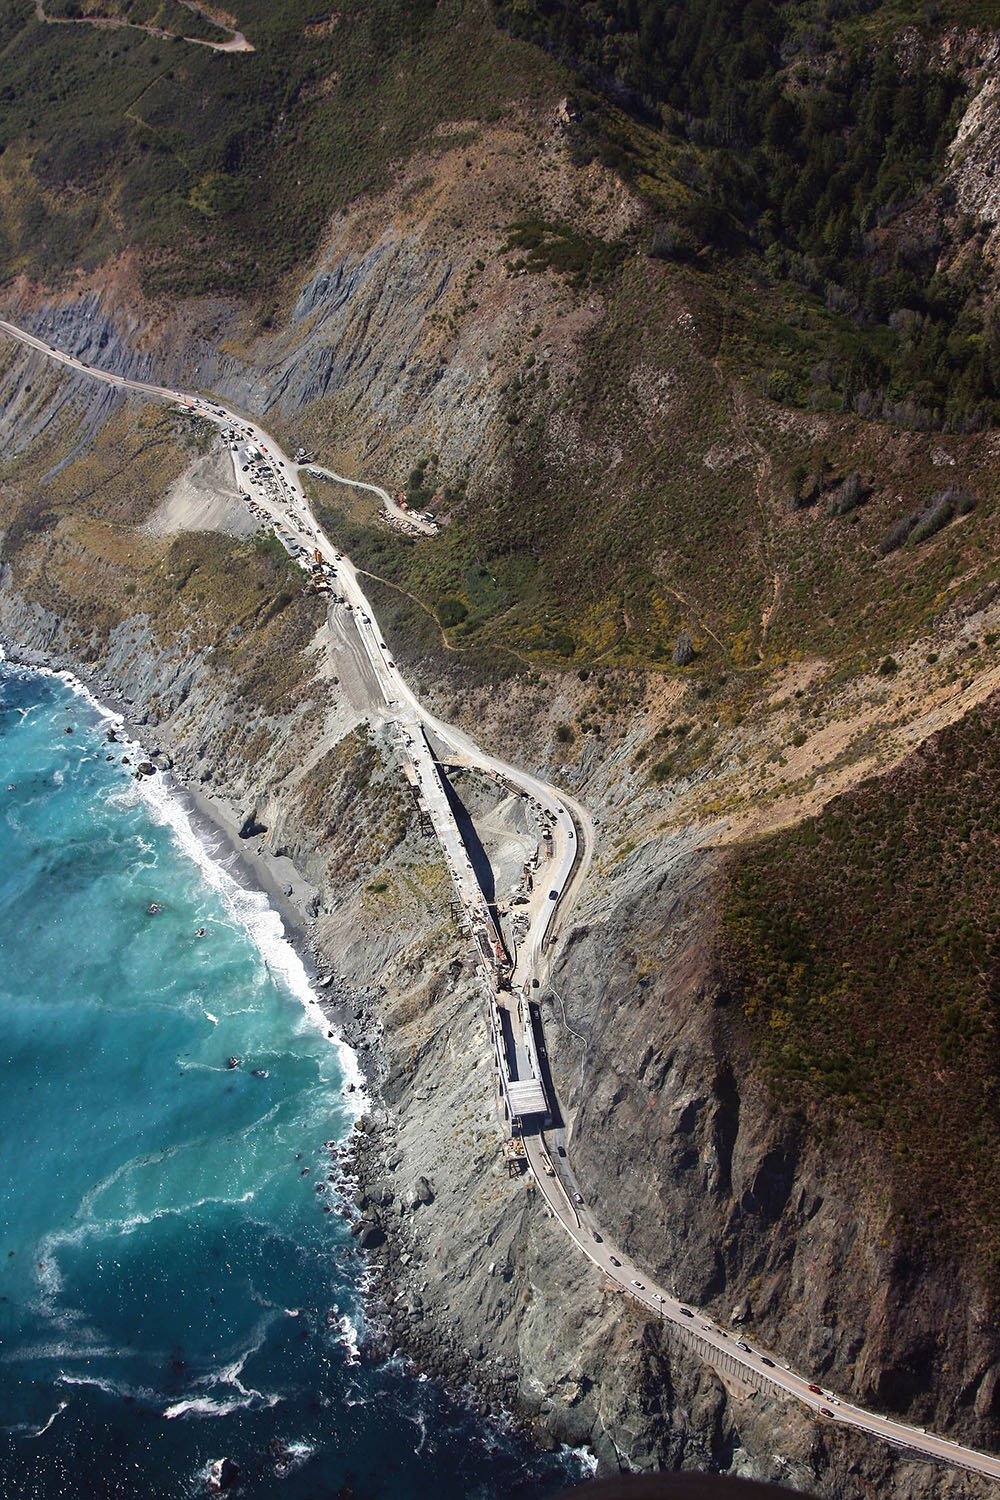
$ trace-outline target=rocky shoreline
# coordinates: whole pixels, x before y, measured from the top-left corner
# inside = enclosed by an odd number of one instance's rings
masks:
[[[403,1159],[396,1146],[393,1121],[382,1094],[388,1072],[383,1023],[377,1011],[385,993],[374,986],[354,987],[336,969],[336,955],[325,950],[315,931],[318,893],[287,854],[265,851],[257,833],[241,833],[253,814],[240,815],[233,801],[219,791],[208,791],[176,765],[173,757],[186,749],[165,722],[151,727],[150,716],[84,665],[3,640],[8,665],[65,674],[116,723],[108,737],[141,748],[149,775],[161,776],[187,815],[196,834],[241,886],[262,891],[282,919],[286,937],[302,960],[330,1028],[329,1038],[343,1041],[355,1051],[369,1102],[338,1159],[346,1180],[354,1182],[352,1231],[374,1270],[366,1286],[367,1329],[361,1352],[367,1359],[403,1355],[482,1415],[516,1427],[544,1448],[554,1447],[544,1430],[513,1413],[518,1401],[514,1378],[473,1381],[471,1361],[455,1338],[425,1318],[421,1293],[408,1284],[404,1271],[415,1260],[411,1237],[403,1232],[403,1218],[436,1201],[429,1179],[421,1174],[409,1194],[392,1185]]]
[[[657,1322],[628,1306],[570,1246],[524,1178],[508,1178],[497,1125],[495,1072],[474,958],[455,930],[430,942],[426,915],[400,913],[392,942],[353,937],[359,876],[316,879],[311,832],[292,793],[282,786],[267,793],[276,858],[239,832],[271,776],[226,757],[225,747],[245,709],[218,695],[196,658],[148,649],[139,623],[109,645],[97,671],[59,638],[60,624],[7,591],[2,635],[35,643],[9,652],[26,664],[71,671],[151,752],[207,832],[273,900],[311,973],[339,975],[323,994],[327,1017],[358,1054],[372,1102],[351,1136],[345,1163],[355,1188],[351,1216],[371,1267],[369,1358],[399,1352],[482,1410],[525,1425],[540,1446],[587,1447],[601,1471],[688,1467],[782,1481],[833,1500],[852,1492],[851,1473],[910,1494],[952,1496],[980,1493],[960,1475],[909,1461],[846,1432],[820,1428],[792,1406],[725,1383]],[[573,1156],[599,1218],[653,1268],[671,1268],[692,1298],[726,1316],[718,1298],[752,1298],[758,1335],[787,1303],[788,1257],[807,1255],[815,1229],[846,1263],[858,1238],[841,1185],[814,1160],[796,1161],[765,1101],[727,1075],[725,1007],[705,985],[700,856],[677,851],[664,904],[662,868],[632,870],[630,891],[598,922],[586,899],[557,959],[552,979],[571,1011],[546,1016],[553,1066],[571,1123],[585,1123]],[[647,929],[648,942],[665,944],[655,993],[637,981],[627,945],[655,909],[663,930]],[[726,1219],[740,1225],[742,1273],[718,1278],[718,1237]],[[808,1305],[790,1316],[822,1320],[826,1280],[837,1278],[835,1261],[828,1278],[796,1285]],[[419,849],[415,834],[394,858],[401,874]],[[815,1367],[831,1370],[837,1340],[826,1338]]]

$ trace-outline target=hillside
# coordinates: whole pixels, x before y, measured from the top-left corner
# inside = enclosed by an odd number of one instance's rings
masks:
[[[338,473],[378,483],[437,514],[440,535],[414,543],[379,521],[371,494],[306,477],[322,525],[357,563],[392,655],[434,711],[577,796],[598,818],[596,856],[541,1001],[575,1172],[610,1232],[678,1290],[859,1398],[988,1447],[1000,1442],[995,1394],[997,1255],[992,782],[1000,669],[1000,331],[996,302],[994,17],[980,4],[613,0],[364,0],[343,11],[249,0],[232,17],[253,51],[211,52],[212,23],[168,4],[48,5],[46,25],[26,0],[0,5],[0,256],[4,317],[107,370],[214,394]],[[325,612],[273,541],[249,533],[227,454],[206,425],[72,375],[0,340],[0,625],[5,640],[117,686],[191,781],[223,799],[236,822],[256,809],[311,885],[317,942],[367,998],[351,1024],[384,1088],[370,1184],[433,1177],[439,1213],[385,1214],[392,1332],[430,1368],[530,1417],[549,1439],[592,1444],[606,1466],[700,1466],[794,1482],[819,1494],[972,1495],[976,1483],[895,1456],[723,1382],[575,1263],[495,1160],[486,1029],[468,951],[448,909],[446,879],[404,795],[391,736],[364,724],[324,630]]]

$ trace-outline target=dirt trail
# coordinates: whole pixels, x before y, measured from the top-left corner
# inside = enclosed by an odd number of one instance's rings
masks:
[[[50,17],[45,13],[43,0],[34,0],[35,15],[40,22],[53,25],[89,25],[103,29],[127,28],[141,30],[149,35],[165,40],[181,40],[220,52],[253,52],[255,48],[240,31],[222,22],[191,0],[179,0],[185,7],[219,29],[230,34],[229,39],[223,42],[215,42],[194,37],[184,36],[153,26],[130,21],[117,17],[90,16],[86,17]]]

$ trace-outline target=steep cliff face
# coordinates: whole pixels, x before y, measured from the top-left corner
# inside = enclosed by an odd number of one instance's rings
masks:
[[[322,459],[356,466],[366,459],[365,476],[399,487],[419,455],[433,450],[443,479],[473,474],[483,483],[503,482],[496,463],[508,431],[503,402],[505,386],[545,327],[545,364],[557,390],[574,371],[581,335],[593,324],[602,304],[596,293],[585,303],[558,279],[513,274],[500,253],[510,221],[545,204],[547,212],[571,211],[582,226],[600,225],[603,233],[620,234],[642,216],[638,202],[597,162],[582,171],[572,165],[566,133],[553,112],[513,111],[501,125],[441,128],[434,143],[404,168],[391,190],[359,201],[333,219],[318,256],[273,329],[262,330],[237,303],[219,299],[165,307],[142,297],[129,259],[78,280],[72,289],[55,297],[23,278],[9,285],[5,302],[9,316],[89,363],[131,378],[207,390],[271,423],[277,432],[319,447]],[[27,384],[43,371],[36,359],[29,358]]]
[[[560,1029],[554,1006],[555,1066],[572,1122],[571,1153],[582,1191],[602,1222],[652,1271],[725,1322],[731,1315],[791,1363],[866,1404],[905,1413],[915,1422],[966,1434],[969,1441],[991,1449],[997,1444],[996,1334],[984,1291],[946,1248],[915,1241],[898,1223],[879,1163],[860,1134],[831,1148],[808,1120],[777,1111],[754,1059],[740,1011],[718,976],[713,893],[720,857],[706,850],[680,855],[665,872],[651,872],[626,900],[573,932],[552,974],[555,988],[566,1001],[568,1026]]]
[[[282,580],[269,577],[262,595],[230,590],[257,566],[251,543],[204,535],[179,539],[148,525],[199,435],[83,379],[56,374],[37,356],[9,353],[0,392],[8,462],[3,473],[7,556],[0,582],[0,625],[7,640],[64,666],[86,665],[166,747],[186,782],[214,794],[237,827],[250,812],[268,831],[269,859],[292,858],[301,916],[352,992],[350,1031],[385,1084],[371,1125],[358,1134],[367,1240],[387,1266],[382,1314],[392,1334],[429,1366],[529,1415],[549,1438],[591,1443],[607,1466],[701,1466],[786,1480],[823,1495],[972,1493],[976,1486],[815,1423],[794,1407],[724,1382],[679,1341],[611,1293],[502,1162],[487,1031],[471,958],[449,915],[445,870],[403,806],[388,741],[365,730],[316,611],[296,599],[273,611]],[[799,1121],[776,1114],[712,965],[713,891],[725,825],[710,799],[740,796],[745,813],[787,754],[789,800],[810,773],[793,759],[800,725],[838,690],[808,700],[809,671],[778,688],[755,669],[760,599],[739,600],[736,651],[667,684],[601,665],[539,684],[533,658],[511,688],[452,701],[437,654],[422,661],[429,689],[489,742],[574,785],[601,819],[600,853],[542,1003],[578,1183],[606,1229],[680,1292],[728,1317],[735,1306],[765,1342],[834,1385],[988,1445],[996,1442],[996,1347],[980,1306],[948,1256],[914,1258],[892,1223],[863,1139],[834,1163]],[[353,463],[378,455],[363,477],[387,480],[433,446],[445,474],[469,468],[487,485],[509,478],[507,432],[521,421],[504,389],[533,349],[549,350],[553,452],[584,456],[595,487],[607,458],[566,398],[585,338],[607,313],[600,291],[571,296],[560,277],[520,276],[495,255],[503,219],[529,204],[540,173],[549,204],[565,210],[583,181],[592,221],[625,230],[637,210],[604,168],[572,169],[563,135],[548,121],[497,128],[415,164],[390,196],[341,216],[279,333],[253,331],[235,307],[220,302],[142,318],[115,285],[60,298],[21,285],[9,308],[63,347],[116,372],[208,390]],[[738,532],[773,613],[781,599],[767,560],[829,539],[839,559],[876,514],[853,529],[813,512],[805,540],[781,504],[759,431],[783,463],[799,441],[840,441],[845,424],[777,413],[733,443],[746,417],[728,407],[692,445],[689,474],[710,475],[720,513],[749,496],[761,526]],[[699,380],[713,382],[711,305],[699,326],[678,296],[664,344],[622,397],[607,369],[606,408],[658,445],[677,412],[665,362],[701,359]],[[606,533],[642,561],[643,518],[624,514],[632,480],[624,473]],[[705,656],[731,637],[683,580],[662,618],[680,601],[702,625]],[[890,716],[884,679],[877,694],[841,707],[853,731]],[[942,672],[957,679],[970,631],[995,622],[987,603],[954,633]],[[832,774],[856,774],[847,731],[826,749]],[[928,689],[920,650],[894,704]],[[957,575],[956,551],[930,577],[943,596]],[[915,584],[910,553],[892,579],[900,598]],[[629,286],[633,321],[651,274],[641,268]],[[901,440],[891,458],[902,473],[915,454]],[[634,606],[622,590],[622,639]],[[729,564],[715,556],[720,600]],[[993,461],[984,438],[973,472]],[[812,597],[800,578],[788,596]]]

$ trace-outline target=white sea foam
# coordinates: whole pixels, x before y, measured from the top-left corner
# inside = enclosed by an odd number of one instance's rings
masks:
[[[264,1318],[259,1321],[256,1330],[256,1341],[231,1363],[198,1379],[195,1383],[196,1388],[205,1394],[192,1395],[167,1407],[163,1414],[167,1419],[187,1415],[203,1417],[226,1415],[233,1411],[251,1406],[262,1407],[274,1407],[282,1399],[280,1395],[263,1393],[242,1383],[242,1376],[246,1363],[261,1347],[272,1319]],[[235,1396],[216,1396],[208,1393],[227,1386],[236,1392]]]
[[[306,1462],[314,1455],[315,1448],[307,1442],[301,1441],[294,1441],[283,1444],[282,1457],[274,1462],[275,1477],[282,1479],[289,1477],[303,1467]]]
[[[225,1416],[237,1410],[244,1409],[252,1403],[253,1396],[239,1397],[228,1400],[219,1400],[209,1396],[198,1396],[176,1402],[164,1409],[163,1416],[168,1419],[184,1416],[206,1417]]]
[[[155,1393],[144,1387],[132,1387],[123,1382],[95,1375],[75,1376],[60,1372],[56,1379],[57,1384],[73,1387],[91,1387],[96,1388],[109,1395],[149,1403],[156,1399]]]
[[[223,862],[196,833],[189,816],[176,794],[163,778],[156,776],[132,784],[158,821],[170,830],[178,847],[195,864],[206,881],[222,898],[231,915],[246,931],[262,956],[269,971],[300,1003],[308,1021],[325,1035],[331,1029],[301,958],[288,939],[282,919],[262,891],[242,887],[225,867]],[[355,1084],[350,1112],[359,1116],[369,1105],[356,1053],[342,1038],[334,1038],[346,1084]]]
[[[19,1345],[0,1356],[4,1361],[45,1362],[63,1363],[74,1360],[111,1359],[117,1356],[119,1350],[102,1342],[76,1342],[56,1341],[47,1343]]]
[[[280,914],[272,907],[264,891],[243,888],[227,870],[222,859],[199,838],[178,795],[160,774],[130,783],[159,823],[169,828],[178,846],[197,867],[209,885],[221,895],[233,918],[242,925],[261,954],[269,970],[302,1005],[306,1019],[326,1036],[331,1028],[300,957],[288,939]],[[343,1106],[357,1118],[370,1106],[356,1052],[340,1037],[333,1037],[345,1083],[354,1085],[354,1093],[344,1095]],[[106,724],[119,730],[125,723],[123,715],[104,704],[71,672],[40,667],[30,669],[40,675],[57,678],[94,710]],[[140,742],[119,736],[116,744],[127,753],[132,762],[146,757]]]
[[[110,1219],[92,1227],[104,1234],[114,1234],[127,1235],[160,1219],[170,1217],[185,1217],[208,1205],[220,1205],[233,1206],[252,1202],[255,1194],[252,1189],[236,1197],[218,1197],[208,1196],[186,1204],[165,1206],[145,1214],[136,1212],[121,1219]]]
[[[58,1404],[55,1410],[44,1424],[34,1431],[29,1433],[28,1436],[33,1439],[37,1439],[46,1433],[60,1414],[66,1409],[68,1402],[63,1401]]]
[[[347,1354],[347,1361],[349,1365],[360,1365],[360,1347],[359,1342],[360,1336],[358,1327],[349,1315],[343,1313],[337,1320],[335,1326],[337,1330],[337,1341]]]

